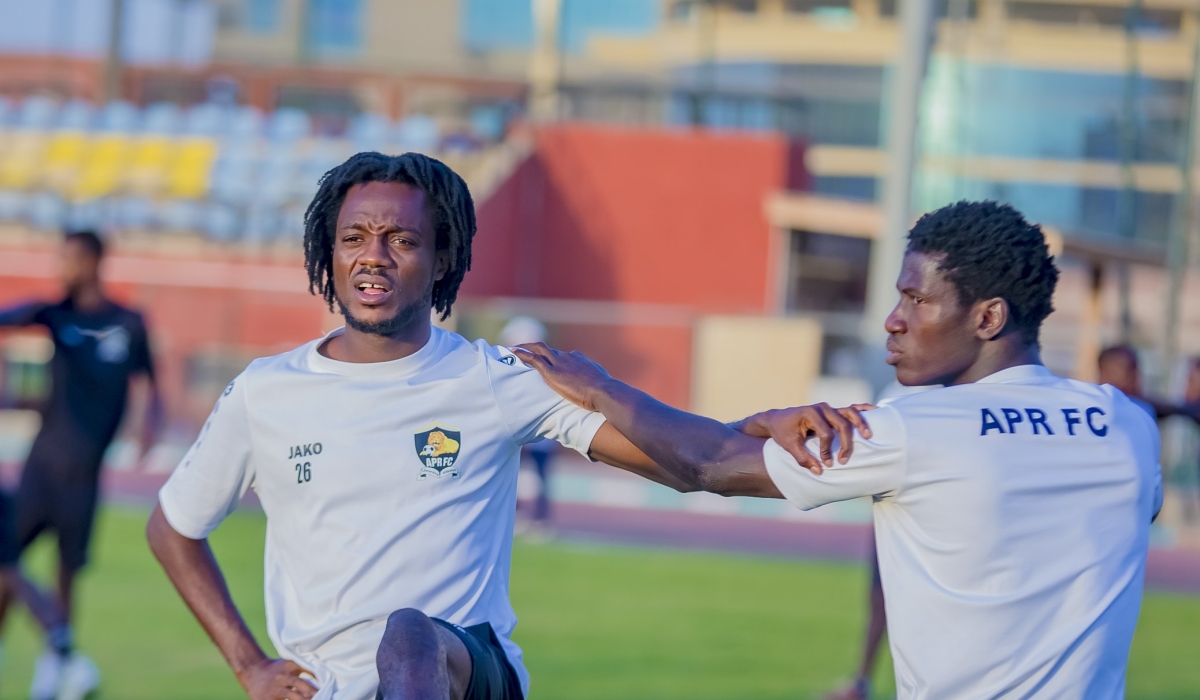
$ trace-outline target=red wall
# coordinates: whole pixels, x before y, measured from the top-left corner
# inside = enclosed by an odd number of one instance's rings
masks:
[[[766,194],[781,189],[807,189],[806,175],[797,166],[803,151],[779,135],[611,128],[592,125],[569,125],[538,131],[534,154],[505,185],[479,206],[479,233],[475,244],[474,267],[464,284],[463,296],[528,296],[687,305],[708,313],[763,312],[768,298],[770,228],[763,211]]]
[[[532,297],[678,306],[695,315],[768,312],[774,266],[770,226],[764,214],[765,196],[780,189],[808,190],[808,176],[803,167],[803,147],[777,134],[621,128],[571,123],[538,131],[532,156],[488,200],[478,203],[479,229],[475,244],[473,269],[464,282],[463,297]],[[589,325],[586,320],[552,327],[552,342],[586,351],[617,375],[676,405],[687,406],[691,379],[691,333],[676,321],[614,327]]]

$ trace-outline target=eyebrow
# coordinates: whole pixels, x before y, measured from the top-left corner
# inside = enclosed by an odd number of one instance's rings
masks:
[[[384,235],[397,232],[412,233],[420,235],[425,235],[420,229],[411,228],[400,224],[392,223],[383,231]],[[359,222],[354,222],[339,228],[361,231],[367,233],[371,232],[369,228],[365,223]]]

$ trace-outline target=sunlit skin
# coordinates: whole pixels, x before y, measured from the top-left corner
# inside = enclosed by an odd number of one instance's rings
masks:
[[[347,318],[346,332],[332,339],[320,350],[332,359],[359,363],[388,361],[411,355],[423,347],[431,335],[432,286],[444,277],[448,268],[448,253],[438,250],[432,214],[425,193],[417,187],[395,182],[369,182],[352,187],[347,193],[337,219],[333,251],[333,281],[335,294]]]
[[[1028,343],[1017,330],[1008,327],[1009,309],[1007,302],[1000,297],[976,301],[968,306],[962,303],[958,291],[939,268],[939,257],[910,251],[905,255],[897,284],[901,299],[886,320],[888,363],[895,367],[897,381],[907,386],[938,385],[956,385],[974,382],[996,372],[1015,366],[1041,363],[1036,344]]]

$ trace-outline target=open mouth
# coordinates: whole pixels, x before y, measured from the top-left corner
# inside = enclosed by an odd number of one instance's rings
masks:
[[[362,303],[369,306],[378,304],[389,298],[393,291],[391,285],[386,280],[375,278],[377,279],[364,279],[356,281],[353,285],[357,299]]]

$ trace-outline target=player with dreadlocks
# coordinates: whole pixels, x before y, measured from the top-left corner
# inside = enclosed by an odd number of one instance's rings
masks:
[[[252,700],[337,699],[517,700],[527,693],[529,679],[511,635],[516,621],[507,593],[520,448],[547,437],[592,457],[684,491],[684,482],[662,470],[596,414],[562,399],[508,350],[433,327],[432,312],[448,317],[470,261],[476,218],[465,182],[443,163],[421,155],[358,154],[325,175],[306,214],[304,246],[311,290],[344,316],[346,326],[286,354],[254,361],[223,393],[199,437],[163,489],[147,529],[150,546],[187,604],[210,635]],[[250,634],[230,596],[206,539],[249,488],[254,488],[267,517],[265,591],[268,631],[281,659],[269,658]]]

